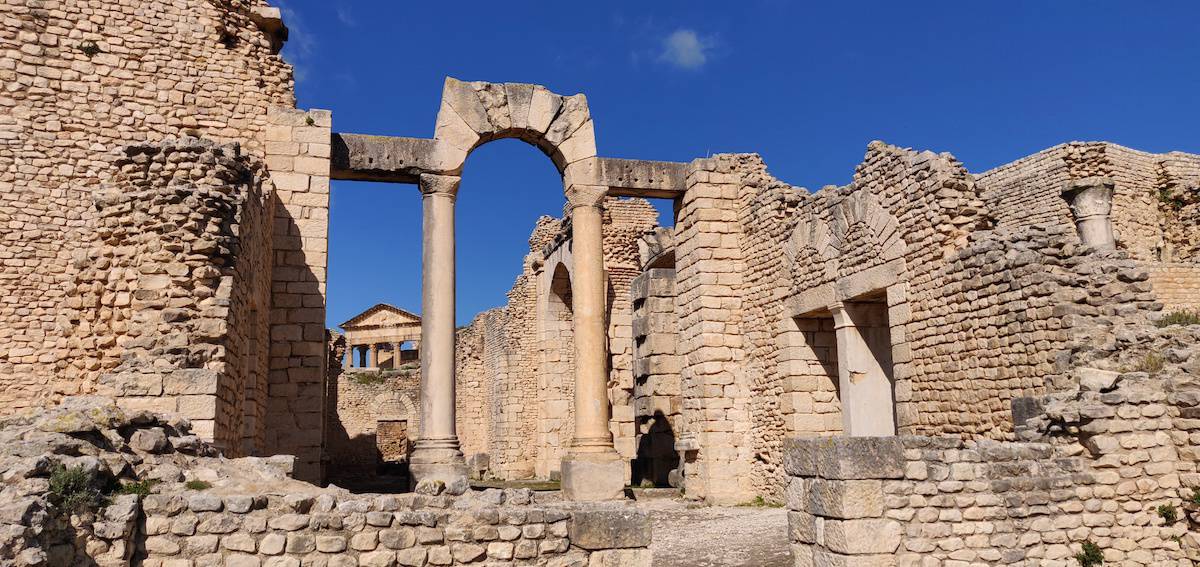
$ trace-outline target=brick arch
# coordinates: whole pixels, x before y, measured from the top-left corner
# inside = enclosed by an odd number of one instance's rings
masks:
[[[833,241],[829,225],[811,213],[801,215],[793,229],[790,237],[784,244],[785,257],[792,270],[792,278],[797,280],[802,274],[821,273],[818,281],[805,283],[825,283],[833,280],[836,275],[836,259],[839,251],[833,246]],[[820,268],[814,268],[818,263]]]
[[[836,255],[841,259],[847,250],[848,238],[853,228],[866,231],[880,255],[880,260],[884,263],[903,258],[908,248],[902,237],[898,220],[880,204],[877,197],[872,193],[865,191],[858,191],[847,196],[832,209],[833,219],[830,246],[838,251]]]
[[[452,170],[460,171],[469,153],[487,142],[504,138],[516,138],[531,144],[551,158],[560,173],[564,173],[571,164],[596,156],[594,130],[586,97],[582,94],[568,96],[558,95],[539,85],[511,83],[467,82],[447,77],[437,118],[434,139],[442,143],[444,158]]]
[[[397,392],[388,392],[377,395],[371,402],[371,415],[380,420],[395,420],[406,419],[410,421],[410,427],[414,426],[417,418],[417,412],[415,406],[408,395]]]

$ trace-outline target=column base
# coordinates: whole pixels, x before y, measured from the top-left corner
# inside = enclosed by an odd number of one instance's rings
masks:
[[[561,464],[561,488],[564,499],[575,501],[594,501],[625,499],[625,481],[628,464],[614,450],[609,452],[597,453],[573,453],[563,457]]]
[[[464,493],[470,488],[468,477],[469,470],[462,453],[459,449],[457,439],[451,440],[432,440],[426,441],[418,440],[409,459],[410,489],[420,492],[426,491],[436,493],[441,491],[435,485],[440,482],[447,493],[457,495]]]

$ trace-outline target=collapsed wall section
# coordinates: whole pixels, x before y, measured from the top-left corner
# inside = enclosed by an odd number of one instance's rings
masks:
[[[192,420],[196,432],[232,456],[261,447],[262,437],[254,433],[265,407],[265,310],[268,300],[267,260],[270,252],[269,208],[256,166],[235,145],[221,146],[202,140],[187,138],[125,147],[115,164],[119,171],[110,184],[95,194],[96,216],[90,248],[76,252],[76,273],[61,320],[71,346],[82,359],[88,350],[102,353],[96,367],[109,369],[101,377],[101,390],[116,397],[123,408],[180,413]]]
[[[59,2],[10,2],[0,5],[0,52],[4,53],[0,79],[7,87],[0,104],[0,251],[5,268],[0,283],[0,413],[43,404],[66,394],[93,391],[100,375],[112,369],[123,345],[81,349],[68,344],[68,331],[58,318],[80,267],[73,260],[88,244],[97,218],[91,194],[113,174],[117,147],[171,137],[200,136],[221,142],[239,141],[248,155],[262,158],[267,107],[294,104],[291,68],[276,54],[279,38],[262,15],[267,3],[260,0],[144,2],[137,0],[102,2],[67,0]]]

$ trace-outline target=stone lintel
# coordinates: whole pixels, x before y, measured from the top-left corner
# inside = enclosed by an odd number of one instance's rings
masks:
[[[608,185],[610,189],[609,194],[616,196],[658,198],[677,198],[685,192],[686,163],[615,158],[598,157],[596,161],[595,177],[597,184]]]
[[[467,151],[444,141],[435,139],[341,133],[331,135],[331,178],[335,179],[401,183],[416,183],[420,174],[460,175]],[[609,187],[608,195],[656,198],[673,198],[683,195],[686,163],[626,159],[589,157],[570,164],[564,173],[564,185],[597,185]]]
[[[447,155],[456,151],[432,139],[339,133],[334,133],[331,138],[331,178],[336,179],[416,184],[421,173],[454,175],[458,173],[445,164]]]

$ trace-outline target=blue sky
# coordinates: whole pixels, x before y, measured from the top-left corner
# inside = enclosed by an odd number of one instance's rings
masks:
[[[283,55],[297,67],[299,106],[333,109],[336,131],[431,137],[443,78],[543,84],[560,94],[587,93],[601,156],[684,161],[717,152],[758,152],[779,179],[812,189],[849,181],[870,140],[952,153],[976,173],[1064,141],[1106,140],[1148,151],[1200,151],[1200,44],[1195,31],[1200,1],[789,2],[784,0],[547,2],[432,2],[405,0],[288,0],[280,2],[292,34]],[[519,270],[533,223],[539,215],[562,213],[561,183],[550,161],[533,148],[511,139],[484,145],[468,159],[458,205],[458,321],[465,324],[479,311],[500,305]],[[332,195],[328,323],[333,326],[380,300],[416,311],[420,308],[420,198],[415,186],[335,182]]]

